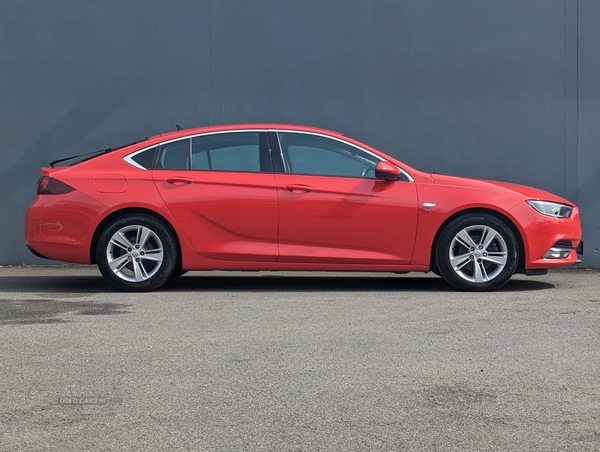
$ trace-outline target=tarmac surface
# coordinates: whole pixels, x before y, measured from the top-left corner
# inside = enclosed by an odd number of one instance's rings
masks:
[[[167,287],[153,293],[118,293],[106,284],[95,267],[0,267],[0,447],[1,451],[44,450],[113,450],[168,451],[183,450],[368,451],[600,450],[600,271],[591,270],[562,270],[540,277],[515,276],[499,293],[454,292],[439,278],[428,275],[293,273],[192,272]]]

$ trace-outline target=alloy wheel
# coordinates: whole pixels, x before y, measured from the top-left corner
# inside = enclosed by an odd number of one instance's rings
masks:
[[[484,283],[492,280],[501,274],[507,263],[508,255],[508,248],[505,240],[499,232],[489,226],[481,225],[472,225],[460,230],[454,237],[449,248],[449,254],[450,264],[455,273],[465,280],[474,283]]]
[[[108,264],[113,273],[121,279],[130,282],[140,282],[148,280],[158,272],[163,262],[164,257],[163,246],[161,241],[157,234],[148,227],[140,225],[128,225],[115,232],[110,239],[107,246],[106,253]]]

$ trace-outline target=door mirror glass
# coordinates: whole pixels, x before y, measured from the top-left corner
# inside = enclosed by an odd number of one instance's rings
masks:
[[[391,181],[398,180],[400,173],[400,169],[394,165],[386,161],[381,161],[376,165],[375,172],[376,178],[382,180]]]

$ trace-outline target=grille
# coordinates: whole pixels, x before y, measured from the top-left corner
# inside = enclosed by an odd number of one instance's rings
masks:
[[[571,241],[563,240],[559,240],[561,241],[557,241],[553,247],[560,248],[571,249],[573,248],[572,245]]]

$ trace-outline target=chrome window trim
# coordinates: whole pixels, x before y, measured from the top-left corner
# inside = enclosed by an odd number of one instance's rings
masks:
[[[208,132],[196,134],[165,141],[158,144],[161,146],[173,142],[185,139],[192,139],[197,137],[211,135],[229,133],[233,133],[256,132],[266,132],[268,129],[240,129],[242,130],[236,129],[238,130],[226,130],[214,132]]]
[[[357,145],[342,139],[328,135],[316,132],[302,131],[291,129],[237,129],[233,130],[226,130],[211,132],[207,132],[190,135],[160,142],[137,151],[122,158],[125,161],[133,166],[143,170],[149,170],[130,159],[136,155],[157,146],[161,146],[170,143],[186,139],[190,140],[190,148],[191,146],[191,140],[197,137],[217,134],[232,133],[255,132],[276,132],[277,134],[281,133],[296,133],[317,136],[337,141],[345,144],[373,156],[381,161],[387,161],[386,159],[372,152]],[[415,182],[411,175],[401,168],[398,169],[406,176],[409,182]],[[282,159],[286,170],[286,162],[282,155]],[[280,143],[279,143],[280,152],[283,152]],[[279,135],[277,135],[278,140],[279,142]]]
[[[270,131],[280,133],[278,132],[287,133],[297,133],[316,136],[326,138],[340,142],[355,148],[372,156],[382,161],[388,161],[380,156],[374,153],[355,144],[339,138],[324,134],[316,132],[303,131],[299,131],[291,129],[267,129]],[[414,182],[414,179],[405,171],[401,168],[397,167],[407,178],[409,182]],[[282,154],[282,158],[284,162],[284,168],[285,166],[285,160]],[[281,145],[280,146],[281,153],[282,152]],[[279,141],[279,135],[278,138]]]
[[[123,157],[124,161],[139,169],[145,170],[149,170],[150,169],[144,167],[138,163],[132,160],[135,156],[141,153],[156,147],[158,147],[158,143],[134,152]]]
[[[212,132],[208,132],[196,134],[165,141],[160,143],[159,146],[161,146],[186,139],[189,140],[189,154],[190,164],[192,163],[193,143],[193,139],[199,137],[219,134],[236,133],[242,133],[246,132],[253,133],[257,133],[266,132],[266,129],[239,129],[237,130],[227,130]],[[189,168],[188,171],[213,171],[236,172],[243,172],[258,173],[262,173],[262,171],[254,172],[256,171],[240,171],[218,170],[200,170]],[[260,136],[259,138],[259,153],[260,151]],[[164,170],[162,169],[157,169],[158,170]]]
[[[250,132],[266,132],[268,129],[239,129],[235,130],[227,130],[212,132],[207,132],[175,138],[170,140],[162,141],[143,149],[134,152],[123,157],[123,160],[135,167],[144,170],[149,170],[131,159],[138,154],[154,147],[157,147],[174,142],[187,139],[190,140],[190,153],[192,148],[191,140],[196,137],[217,134],[227,133]]]

